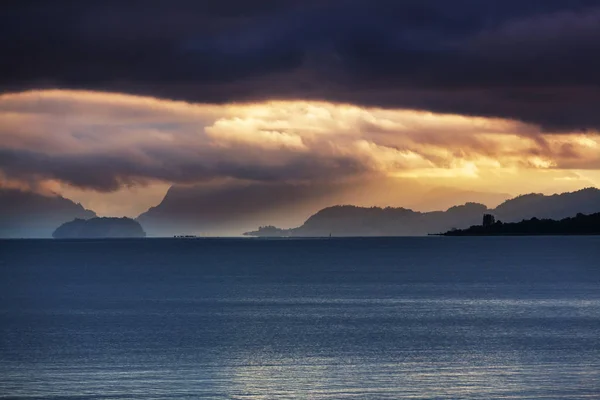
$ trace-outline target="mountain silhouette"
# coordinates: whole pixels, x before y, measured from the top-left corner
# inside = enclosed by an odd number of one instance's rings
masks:
[[[463,190],[451,187],[446,187],[440,186],[428,190],[409,203],[404,207],[424,212],[445,210],[459,204],[474,203],[486,204],[489,207],[494,207],[514,197],[506,193],[484,192],[468,190]]]
[[[534,218],[515,223],[505,223],[492,220],[486,223],[485,216],[483,225],[473,226],[467,229],[461,230],[454,230],[444,233],[445,236],[497,236],[520,235],[600,235],[600,213],[588,215],[580,213],[574,217],[566,218],[559,220]]]
[[[55,238],[130,238],[145,237],[146,235],[140,224],[136,221],[127,217],[119,218],[112,218],[105,217],[101,218],[94,218],[86,220],[80,219],[75,219],[72,221],[64,223],[55,230],[52,235]]]
[[[600,190],[595,188],[588,188],[574,192],[570,192],[548,196],[541,194],[529,194],[520,196],[504,202],[494,209],[492,213],[498,219],[508,222],[516,222],[535,217],[541,219],[553,219],[558,220],[572,216],[578,213],[588,214],[592,214],[600,211]]]
[[[202,186],[171,186],[161,203],[140,215],[137,219],[142,225],[147,233],[152,236],[171,236],[175,234],[197,234],[226,235],[236,231],[241,232],[255,227],[264,221],[274,222],[274,215],[280,215],[282,209],[290,210],[289,215],[294,218],[293,225],[305,219],[315,209],[308,205],[295,207],[294,204],[304,204],[309,191],[301,185],[286,185],[252,184],[254,185],[208,187]]]
[[[485,205],[474,203],[468,203],[464,205],[452,207],[446,211],[439,211],[422,213],[403,208],[385,208],[375,207],[367,208],[352,206],[336,206],[323,209],[312,216],[300,227],[287,230],[278,230],[273,227],[262,227],[257,231],[245,233],[249,236],[294,236],[303,237],[338,236],[422,236],[443,226],[446,231],[466,223],[468,227],[480,221],[482,214],[488,210]]]
[[[446,209],[456,204],[464,204],[470,202],[482,203],[495,206],[511,196],[505,194],[470,191],[446,187],[428,188],[412,181],[390,180],[383,183],[370,186],[364,182],[341,182],[336,184],[251,183],[221,183],[213,185],[208,184],[192,186],[174,186],[170,188],[161,203],[142,214],[137,219],[150,236],[170,236],[175,234],[218,235],[227,235],[238,234],[253,229],[262,224],[292,227],[300,225],[317,210],[349,202],[359,205],[371,204],[370,198],[377,198],[380,206],[402,207],[423,211]]]
[[[329,195],[330,188],[287,184],[283,185],[255,184],[246,186],[192,187],[172,187],[160,204],[139,216],[137,220],[150,235],[199,234],[206,232],[212,235],[249,231],[266,222],[265,227],[246,233],[253,236],[382,236],[423,235],[457,229],[464,229],[480,223],[483,214],[488,213],[505,222],[516,222],[532,218],[559,220],[579,213],[592,214],[600,211],[600,190],[593,188],[557,195],[527,194],[510,199],[491,209],[482,204],[471,202],[442,211],[420,212],[404,207],[386,207],[330,206],[337,199]],[[59,196],[48,196],[12,189],[0,189],[0,237],[50,237],[57,226],[67,221],[94,218],[96,214],[69,200]],[[292,229],[280,229],[274,226],[280,223],[290,226],[301,225]],[[477,193],[454,193],[458,196],[477,196]],[[311,216],[314,209],[322,210]],[[448,189],[440,189],[441,193],[447,193]]]
[[[580,213],[590,213],[600,212],[600,190],[592,187],[575,192],[548,196],[540,194],[533,194],[521,196],[506,201],[494,209],[489,209],[483,204],[469,203],[442,211],[422,213],[403,208],[369,208],[350,206],[338,206],[325,208],[312,216],[300,227],[291,229],[278,229],[272,226],[262,227],[255,231],[247,232],[247,236],[294,236],[303,237],[336,236],[415,236],[466,228],[480,223],[483,215],[488,213],[505,222],[515,222],[535,217],[539,218],[560,219]]]
[[[80,205],[60,196],[49,196],[13,189],[0,189],[0,237],[13,238],[50,237],[55,228],[62,223],[78,218],[87,219],[97,217],[94,212],[86,209]]]

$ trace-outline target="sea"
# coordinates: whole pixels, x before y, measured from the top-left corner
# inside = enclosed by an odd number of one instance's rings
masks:
[[[566,399],[600,399],[600,237],[469,237],[256,239],[0,240],[0,399]]]

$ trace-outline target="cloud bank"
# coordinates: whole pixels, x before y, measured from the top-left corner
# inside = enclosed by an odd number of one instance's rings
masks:
[[[223,181],[324,185],[359,179],[367,181],[388,178],[432,180],[451,184],[472,181],[485,188],[507,180],[518,181],[544,175],[552,179],[581,179],[581,171],[597,172],[600,168],[600,136],[596,133],[567,133],[545,132],[538,126],[513,120],[453,115],[401,109],[393,110],[323,102],[295,101],[275,101],[249,104],[207,105],[112,93],[50,90],[32,91],[0,95],[0,175],[5,181],[33,186],[55,181],[73,188],[102,192],[113,192],[125,187],[141,186],[158,183],[193,184]]]
[[[409,0],[405,1],[331,0],[298,0],[138,1],[94,1],[79,2],[59,1],[9,1],[0,11],[0,91],[9,92],[41,87],[123,92],[204,103],[259,102],[276,99],[351,103],[359,106],[395,109],[417,109],[434,112],[520,120],[550,131],[597,130],[600,126],[600,85],[600,5],[597,0],[550,0],[540,1],[494,0]],[[345,159],[337,159],[339,169],[351,168]],[[44,164],[44,160],[28,154],[31,163]],[[122,165],[118,168],[134,170],[133,166]],[[111,182],[97,182],[109,189]],[[219,168],[234,170],[235,164]]]

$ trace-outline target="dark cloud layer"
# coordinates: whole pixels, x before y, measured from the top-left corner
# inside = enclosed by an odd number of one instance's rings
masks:
[[[70,155],[50,156],[46,154],[25,150],[12,150],[0,149],[0,171],[13,178],[28,182],[52,179],[60,181],[79,188],[90,188],[102,192],[115,191],[124,186],[159,180],[182,183],[194,183],[213,180],[217,178],[228,178],[264,182],[301,181],[330,181],[366,171],[364,166],[350,158],[327,159],[310,156],[294,159],[281,166],[247,165],[230,161],[225,161],[208,164],[201,160],[195,161],[170,159],[170,168],[165,168],[159,164],[148,165],[122,155]],[[166,153],[161,157],[170,157]]]
[[[406,107],[474,115],[510,117],[540,124],[549,129],[599,129],[600,75],[600,0],[383,0],[309,1],[305,0],[133,1],[40,1],[5,1],[0,9],[0,89],[7,91],[36,87],[80,88],[129,92],[202,102],[252,101],[273,98],[319,99],[389,107]]]

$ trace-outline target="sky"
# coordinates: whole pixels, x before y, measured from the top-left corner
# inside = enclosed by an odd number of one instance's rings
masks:
[[[337,192],[336,201],[366,205],[418,205],[411,191],[442,188],[513,195],[535,191],[553,193],[600,185],[600,0],[411,0],[399,1],[327,0],[111,1],[50,1],[4,0],[0,9],[0,186],[66,196],[103,215],[136,216],[160,202],[171,185],[189,185],[209,188],[301,186],[307,190]],[[352,185],[354,195],[344,195]]]

